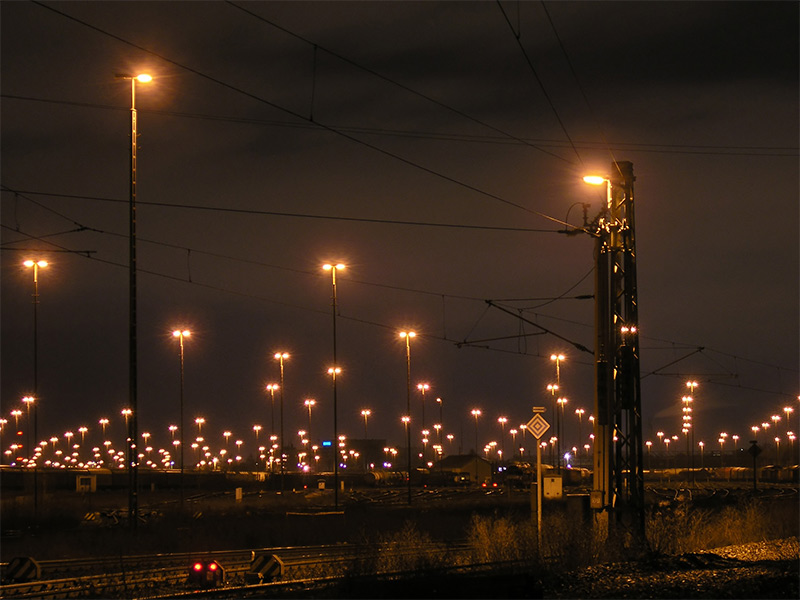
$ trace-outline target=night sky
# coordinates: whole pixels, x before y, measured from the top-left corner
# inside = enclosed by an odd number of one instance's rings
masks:
[[[592,409],[593,354],[593,315],[593,240],[559,233],[583,224],[582,202],[593,219],[606,193],[580,180],[587,173],[609,174],[612,160],[632,161],[634,167],[644,435],[678,434],[686,379],[695,379],[695,436],[712,444],[722,430],[749,439],[751,426],[798,403],[798,4],[783,2],[2,2],[2,417],[33,391],[33,280],[22,261],[34,257],[50,261],[39,277],[38,334],[39,431],[42,439],[84,426],[99,440],[98,418],[111,418],[110,432],[121,441],[128,395],[128,231],[130,84],[114,74],[150,72],[154,82],[138,85],[138,246],[139,430],[163,447],[179,414],[179,359],[173,328],[189,328],[185,367],[186,425],[203,416],[205,437],[223,444],[222,430],[253,445],[253,424],[271,427],[269,383],[279,381],[275,351],[288,351],[284,397],[287,442],[308,424],[303,400],[315,398],[311,432],[316,439],[332,435],[332,345],[331,277],[320,265],[339,261],[337,334],[339,430],[350,437],[364,437],[361,409],[371,409],[368,435],[402,447],[406,394],[405,328],[418,332],[411,346],[412,383],[427,382],[426,423],[438,421],[435,397],[443,400],[444,431],[456,435],[452,451],[474,448],[473,407],[482,409],[480,441],[500,440],[499,415],[515,426],[530,419],[532,406],[551,406],[546,386],[556,378],[551,353],[563,351],[562,394],[567,397],[567,441],[577,440],[576,408]],[[421,423],[421,396],[413,394],[413,419]]]

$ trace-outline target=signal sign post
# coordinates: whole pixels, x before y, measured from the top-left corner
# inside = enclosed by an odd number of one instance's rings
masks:
[[[540,550],[542,545],[542,475],[541,446],[540,442],[541,438],[550,426],[542,415],[545,410],[545,407],[533,407],[534,415],[526,425],[526,428],[533,434],[536,439],[536,456],[537,478],[537,529],[538,543]]]

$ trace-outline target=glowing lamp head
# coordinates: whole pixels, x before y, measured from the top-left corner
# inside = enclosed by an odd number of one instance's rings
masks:
[[[584,182],[591,185],[601,185],[608,180],[602,176],[590,175],[588,176],[584,176],[583,179]]]
[[[139,74],[139,75],[135,77],[135,79],[142,83],[148,83],[152,81],[152,76],[148,74]]]
[[[31,260],[27,260],[23,263],[26,267],[30,268],[34,266],[38,267],[43,268],[48,266],[48,262],[44,260],[35,261]]]

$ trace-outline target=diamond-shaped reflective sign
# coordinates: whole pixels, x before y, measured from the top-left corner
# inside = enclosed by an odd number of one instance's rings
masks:
[[[540,413],[536,413],[526,425],[527,429],[532,433],[537,440],[541,439],[545,432],[549,429],[550,425]]]

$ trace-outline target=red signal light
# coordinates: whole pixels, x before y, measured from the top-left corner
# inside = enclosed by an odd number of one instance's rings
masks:
[[[203,564],[199,562],[195,562],[197,563],[194,563],[193,568],[195,571],[202,571],[203,569]]]
[[[217,564],[215,563],[210,563],[208,566],[208,570],[213,571],[215,571],[217,568]]]

